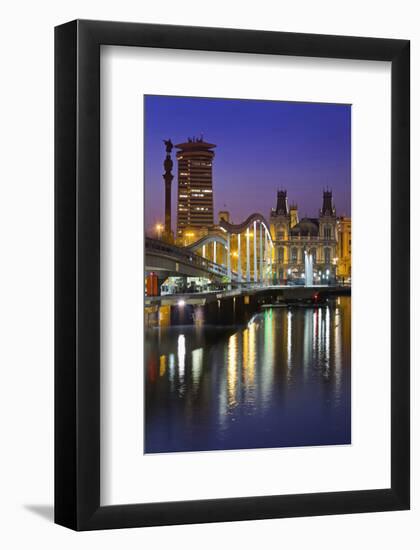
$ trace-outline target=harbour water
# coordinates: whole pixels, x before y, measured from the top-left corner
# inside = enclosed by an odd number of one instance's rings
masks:
[[[351,296],[331,297],[325,304],[313,306],[299,305],[263,309],[244,326],[173,326],[147,329],[145,333],[145,435],[144,448],[146,453],[285,447],[316,445],[338,445],[351,443]]]

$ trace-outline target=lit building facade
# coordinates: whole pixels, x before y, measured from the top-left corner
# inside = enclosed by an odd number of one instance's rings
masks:
[[[271,232],[273,236],[275,254],[274,265],[276,281],[280,283],[290,282],[303,283],[305,275],[305,255],[311,255],[312,261],[314,284],[326,284],[334,282],[339,278],[348,278],[351,271],[351,218],[337,218],[331,189],[324,191],[321,209],[317,218],[306,217],[299,219],[298,209],[297,205],[288,206],[287,191],[283,190],[277,192],[277,201],[276,208],[272,210],[270,218]]]
[[[204,230],[213,226],[214,222],[213,189],[212,171],[215,145],[204,141],[203,138],[189,138],[186,143],[181,143],[175,146],[178,150],[176,156],[178,163],[178,193],[177,216],[177,242],[184,242],[187,233],[195,237]]]
[[[337,276],[340,281],[351,281],[351,217],[340,217],[338,220],[338,255]]]

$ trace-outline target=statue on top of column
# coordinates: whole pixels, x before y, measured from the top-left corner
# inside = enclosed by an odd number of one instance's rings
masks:
[[[163,140],[164,143],[166,147],[166,152],[170,154],[172,152],[173,146],[172,142],[169,138],[168,140]]]

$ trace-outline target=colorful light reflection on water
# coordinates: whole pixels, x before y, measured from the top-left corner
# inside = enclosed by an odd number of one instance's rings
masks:
[[[342,297],[317,307],[299,307],[268,309],[254,317],[247,326],[235,327],[196,326],[169,327],[147,330],[145,341],[145,453],[162,452],[285,447],[316,445],[349,444],[351,439],[351,297]]]

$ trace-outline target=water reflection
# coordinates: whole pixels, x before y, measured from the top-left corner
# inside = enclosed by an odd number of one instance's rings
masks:
[[[207,326],[166,327],[148,330],[145,338],[146,356],[145,383],[146,412],[145,425],[145,452],[160,452],[310,445],[341,444],[350,443],[350,427],[351,297],[342,297],[323,306],[268,309],[254,317],[247,326],[230,328]]]
[[[238,363],[238,358],[237,345],[238,335],[237,333],[229,337],[228,344],[228,353],[227,376],[227,382],[228,404],[229,408],[233,408],[236,404],[237,375]]]
[[[203,348],[199,348],[192,351],[192,381],[193,391],[195,392],[198,390],[200,381],[203,363]]]
[[[184,388],[183,381],[184,383],[185,361],[185,357],[186,353],[185,346],[185,336],[181,333],[178,338],[178,367],[179,385],[179,389],[180,393],[183,393]]]

